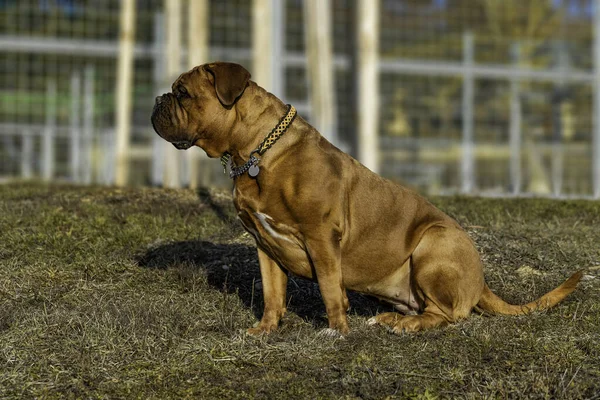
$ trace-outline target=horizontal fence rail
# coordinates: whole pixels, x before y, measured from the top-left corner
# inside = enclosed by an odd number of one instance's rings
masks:
[[[365,161],[364,143],[375,143],[376,159],[371,168],[389,177],[432,192],[496,195],[539,195],[555,197],[600,198],[600,0],[595,0],[591,14],[580,16],[579,27],[567,11],[560,18],[569,33],[581,28],[581,37],[549,33],[545,38],[502,37],[504,55],[482,56],[488,45],[481,33],[464,31],[465,22],[444,36],[445,24],[427,25],[428,18],[454,23],[450,18],[468,18],[479,2],[457,14],[440,6],[439,11],[421,19],[422,5],[408,3],[402,7],[380,0],[360,3],[369,10],[378,10],[368,26],[361,30],[356,5],[326,0],[320,6],[332,13],[330,29],[314,23],[319,20],[304,1],[292,2],[237,0],[208,0],[197,4],[209,24],[202,43],[194,43],[209,59],[240,62],[253,71],[253,78],[299,110],[300,115],[329,135],[334,144]],[[1,90],[0,122],[0,175],[50,180],[68,175],[72,181],[113,183],[115,154],[115,110],[116,62],[119,57],[119,43],[115,34],[92,34],[103,23],[86,13],[86,20],[67,37],[56,37],[31,27],[22,31],[0,28],[0,54],[7,84]],[[179,8],[176,27],[164,23],[175,15],[160,1],[141,5],[137,2],[146,31],[132,49],[134,64],[130,145],[125,146],[127,163],[135,163],[144,183],[163,184],[167,144],[154,134],[149,121],[154,96],[168,90],[174,74],[189,68],[193,27],[183,36],[185,9]],[[380,35],[367,46],[381,46],[376,53],[358,51],[358,43],[374,20]],[[536,48],[551,60],[533,67],[526,62]],[[328,62],[316,68],[306,55],[312,47]],[[36,11],[35,2],[25,9],[14,8],[15,18]],[[191,165],[181,165],[180,183],[187,183]],[[180,60],[167,68],[168,56],[176,46]],[[373,116],[364,127],[359,121],[367,108]],[[377,142],[363,134],[376,124]],[[318,42],[318,32],[327,32],[332,43]],[[263,26],[253,26],[261,15],[269,17]],[[364,98],[360,94],[368,87],[378,88]],[[219,169],[202,161],[200,169]],[[549,10],[559,12],[558,4],[549,2]],[[369,98],[379,105],[371,110]],[[25,77],[34,82],[29,89]],[[62,66],[71,72],[61,75]],[[328,84],[313,85],[319,79]],[[367,69],[375,74],[360,75]],[[97,165],[85,164],[93,158]],[[403,19],[405,25],[392,24]],[[364,64],[366,53],[372,58]],[[429,46],[432,53],[421,52]],[[45,79],[45,86],[35,83]],[[175,37],[177,44],[166,39]]]

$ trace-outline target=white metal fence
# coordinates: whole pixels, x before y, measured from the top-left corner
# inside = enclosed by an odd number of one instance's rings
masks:
[[[343,149],[366,160],[360,115],[371,104],[376,104],[379,143],[376,156],[380,173],[434,193],[462,192],[471,194],[600,197],[600,127],[595,118],[600,115],[600,8],[595,0],[191,0],[183,2],[184,17],[191,1],[201,1],[208,7],[208,60],[225,60],[243,63],[259,81],[316,124]],[[115,116],[120,1],[36,0],[0,1],[0,176],[68,180],[83,183],[114,184],[116,163]],[[161,184],[164,178],[166,148],[148,123],[154,97],[166,89],[169,53],[164,0],[138,1],[135,28],[132,131],[128,154],[130,183]],[[334,79],[333,121],[322,108],[313,111],[315,91],[327,83],[327,71],[311,70],[307,50],[312,43],[307,29],[317,29],[330,21],[331,75]],[[360,96],[371,87],[361,43],[375,47],[376,96]],[[204,182],[221,183],[218,162],[200,162]],[[376,11],[377,41],[364,41],[365,24],[371,23],[364,6]],[[314,26],[309,6],[325,7],[331,18]],[[181,71],[187,70],[188,35],[181,34]],[[185,184],[191,177],[186,157],[180,157],[180,180]],[[182,33],[193,22],[181,17]],[[261,16],[256,14],[258,6],[270,11]],[[266,37],[268,47],[256,43]],[[256,26],[262,17],[265,26]]]

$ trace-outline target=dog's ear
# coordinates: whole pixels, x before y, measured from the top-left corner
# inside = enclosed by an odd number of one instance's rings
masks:
[[[235,102],[243,93],[248,84],[251,74],[241,65],[233,63],[220,62],[205,65],[205,69],[213,75],[215,88],[218,99],[224,106],[228,107],[232,106]]]

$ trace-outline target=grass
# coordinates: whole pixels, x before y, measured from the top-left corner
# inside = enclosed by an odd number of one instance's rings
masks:
[[[399,336],[365,324],[369,317],[389,307],[358,294],[351,294],[350,333],[345,339],[321,337],[318,332],[328,325],[317,285],[294,277],[289,284],[289,311],[278,332],[266,337],[249,337],[243,332],[257,321],[263,309],[260,276],[253,242],[237,223],[228,194],[206,190],[123,189],[19,184],[0,185],[0,398],[308,398],[569,398],[599,398],[600,386],[600,202],[523,199],[436,198],[432,201],[467,227],[483,256],[486,278],[492,289],[509,301],[523,304],[556,286],[575,270],[588,267],[587,278],[575,293],[553,310],[522,317],[489,317],[477,315],[447,328]]]

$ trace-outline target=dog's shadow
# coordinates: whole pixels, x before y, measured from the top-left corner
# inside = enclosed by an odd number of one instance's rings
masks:
[[[191,269],[201,271],[206,277],[209,285],[220,291],[237,294],[245,306],[249,307],[257,318],[261,318],[263,305],[262,292],[262,284],[256,248],[243,244],[224,244],[198,240],[191,240],[160,245],[152,248],[137,257],[138,265],[145,268],[156,268],[160,269],[177,268],[183,271]],[[325,309],[317,283],[290,275],[287,290],[288,311],[319,327],[326,325],[326,316]],[[389,307],[368,297],[348,291],[351,308],[350,313],[367,317],[372,316],[383,310],[392,310]],[[193,279],[193,274],[180,273],[180,279]]]

